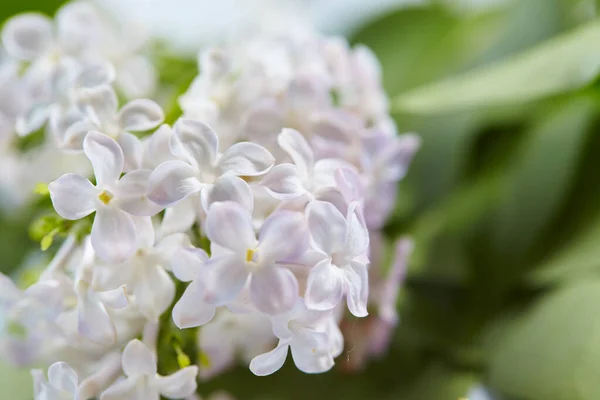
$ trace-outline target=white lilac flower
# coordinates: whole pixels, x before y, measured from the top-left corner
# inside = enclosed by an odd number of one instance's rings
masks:
[[[345,218],[336,207],[330,203],[319,201],[313,201],[307,207],[307,217],[309,230],[313,247],[323,255],[323,259],[309,272],[305,297],[307,306],[312,309],[319,310],[327,310],[332,309],[341,301],[342,297],[346,295],[348,307],[351,313],[359,317],[367,316],[368,282],[367,262],[366,254],[369,243],[369,236],[360,211],[355,204],[350,207]]]
[[[100,395],[100,400],[144,399],[153,400],[158,400],[161,395],[168,398],[182,398],[192,395],[196,390],[197,384],[195,380],[199,369],[195,366],[186,367],[169,376],[162,376],[157,373],[156,358],[155,354],[141,341],[135,339],[128,343],[123,352],[122,359],[122,367],[125,377],[117,381]]]
[[[62,139],[63,146],[72,149],[79,149],[88,132],[93,131],[99,131],[115,139],[122,148],[125,158],[125,171],[141,168],[143,152],[142,141],[130,132],[150,130],[160,125],[164,118],[163,110],[157,103],[148,99],[136,99],[129,102],[118,111],[118,102],[116,94],[110,86],[104,86],[95,90],[89,90],[79,95],[77,101],[77,106],[82,113],[82,118],[72,123],[66,130]]]
[[[302,300],[299,300],[291,311],[273,319],[273,331],[279,340],[275,349],[255,357],[250,364],[250,368],[253,373],[260,376],[269,375],[280,369],[283,365],[287,357],[288,349],[291,350],[294,362],[298,369],[307,373],[320,373],[329,370],[334,364],[333,355],[339,355],[339,344],[334,341],[328,328],[330,320],[334,315],[329,311],[317,311],[307,309]]]
[[[186,161],[177,160],[167,161],[158,166],[153,172],[150,179],[149,198],[158,204],[165,206],[170,206],[189,196],[211,189],[216,180],[222,175],[229,174],[240,176],[258,176],[267,172],[272,166],[274,162],[273,156],[264,148],[256,144],[248,142],[236,143],[223,153],[219,153],[219,137],[209,126],[196,120],[180,119],[175,125],[174,129],[175,133],[171,141],[171,150],[173,154]]]
[[[34,382],[34,400],[79,400],[78,387],[79,383],[77,374],[66,362],[56,362],[49,367],[48,372],[48,379],[45,378],[41,370],[35,369],[31,371]]]
[[[100,257],[108,261],[123,262],[132,255],[136,247],[136,237],[135,226],[130,215],[155,215],[161,208],[146,198],[146,189],[150,171],[144,170],[133,171],[120,178],[124,164],[123,152],[117,142],[102,133],[90,131],[83,143],[84,152],[92,164],[97,182],[95,186],[85,177],[75,174],[67,174],[50,184],[49,188],[53,204],[57,212],[65,219],[76,220],[96,212],[92,229],[91,238],[94,249]]]

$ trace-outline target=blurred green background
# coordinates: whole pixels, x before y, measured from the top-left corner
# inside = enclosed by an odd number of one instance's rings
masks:
[[[357,399],[454,400],[464,396],[474,384],[484,384],[497,400],[600,400],[600,80],[600,20],[596,15],[600,2],[589,0],[510,0],[481,12],[458,12],[450,0],[402,8],[369,22],[350,37],[351,42],[368,44],[382,61],[385,85],[400,132],[416,131],[424,138],[422,148],[401,188],[400,202],[385,231],[389,238],[412,235],[416,244],[400,303],[401,323],[389,354],[354,376],[338,371],[316,376],[303,375],[289,365],[272,377],[256,378],[243,367],[200,387],[203,392],[225,388],[240,399]],[[1,270],[13,267],[31,244],[26,235],[26,218],[3,216],[0,231]],[[16,392],[29,392],[27,375],[14,378],[15,372],[5,368],[0,374],[0,399],[20,399]],[[26,8],[51,12],[60,2],[33,0],[4,0],[0,6],[2,19]]]

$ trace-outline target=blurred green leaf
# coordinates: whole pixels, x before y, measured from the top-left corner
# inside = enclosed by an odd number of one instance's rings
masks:
[[[600,369],[600,314],[597,309],[600,302],[600,281],[595,280],[566,288],[547,297],[530,310],[502,335],[498,335],[490,356],[489,383],[500,391],[522,399],[567,400],[597,400],[600,396],[600,381],[597,376]]]
[[[393,103],[393,109],[398,112],[410,112],[418,114],[437,113],[463,109],[480,108],[502,105],[516,102],[523,103],[579,88],[587,84],[595,78],[600,70],[600,53],[589,50],[600,41],[600,22],[596,21],[574,31],[548,41],[537,47],[504,61],[405,93],[396,97]]]
[[[595,99],[585,94],[574,98],[566,99],[546,110],[535,120],[530,131],[526,133],[526,139],[522,142],[505,188],[503,189],[502,200],[496,215],[494,240],[496,252],[514,260],[523,256],[532,246],[555,215],[569,193],[589,131],[597,110]]]
[[[476,381],[473,374],[458,372],[442,365],[433,365],[426,370],[418,380],[406,390],[398,393],[388,399],[419,400],[445,399],[452,400],[465,398],[470,388]]]

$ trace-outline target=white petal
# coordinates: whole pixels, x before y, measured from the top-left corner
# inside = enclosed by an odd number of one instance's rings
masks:
[[[292,272],[286,268],[278,267],[273,267],[269,268],[264,268],[257,272],[252,273],[250,285],[250,296],[257,309],[269,315],[277,315],[291,310],[294,306],[298,297],[298,281]]]
[[[129,299],[127,295],[127,290],[125,285],[112,290],[97,292],[97,295],[99,299],[105,306],[116,309],[121,309],[126,307],[129,303]]]
[[[86,136],[83,143],[83,148],[86,155],[92,164],[98,187],[102,188],[106,185],[112,185],[117,182],[123,170],[124,164],[124,157],[122,149],[116,141],[106,135],[96,131],[91,131]]]
[[[216,306],[204,302],[204,288],[198,279],[190,283],[182,296],[175,305],[172,314],[175,325],[181,329],[196,327],[203,325],[212,320],[215,314]]]
[[[143,144],[144,148],[143,166],[146,168],[153,169],[163,162],[173,160],[174,156],[171,152],[169,147],[173,132],[169,125],[163,124],[150,136],[145,139]]]
[[[125,131],[144,131],[152,129],[156,127],[162,123],[164,119],[164,113],[161,107],[154,101],[147,99],[135,99],[124,105],[120,111],[119,115],[121,126]]]
[[[277,199],[284,200],[293,199],[307,192],[303,185],[301,177],[296,166],[292,164],[283,163],[275,166],[264,175],[260,182],[260,184],[267,188],[270,194]]]
[[[91,233],[92,244],[99,257],[108,262],[114,262],[118,263],[123,262],[129,258],[135,251],[137,247],[135,226],[130,216],[122,210],[113,208],[103,207],[97,210]]]
[[[121,379],[113,384],[100,395],[100,400],[105,400],[142,399],[149,399],[154,400],[157,398],[152,399],[151,397],[143,397],[139,396],[140,386],[135,379]],[[155,395],[158,396],[158,393]]]
[[[199,212],[200,206],[196,207],[193,198],[187,198],[170,207],[165,210],[164,216],[161,224],[160,231],[163,235],[167,235],[175,233],[188,231],[196,221],[196,208]]]
[[[117,141],[121,147],[123,151],[124,157],[124,171],[129,171],[142,168],[141,167],[143,155],[143,146],[141,140],[133,134],[127,132],[123,132],[118,136]]]
[[[246,135],[262,144],[270,141],[274,143],[277,135],[280,131],[283,125],[283,118],[282,105],[274,99],[269,99],[261,101],[250,109],[245,116],[243,124]]]
[[[65,219],[74,220],[80,219],[92,213],[95,209],[96,199],[98,192],[89,180],[79,175],[73,174],[65,174],[57,180],[49,184],[48,188],[53,205],[58,214]]]
[[[104,346],[110,346],[116,342],[116,332],[115,327],[105,307],[95,295],[93,291],[88,288],[81,293],[78,299],[78,331],[80,335],[97,344]]]
[[[321,201],[312,201],[307,207],[306,211],[309,231],[314,245],[317,249],[322,251],[327,254],[331,254],[342,249],[346,238],[346,221],[344,217],[336,207],[330,203]]]
[[[128,173],[119,180],[116,186],[116,193],[119,207],[131,215],[140,216],[153,216],[164,208],[151,201],[147,196],[148,190],[148,183],[152,172],[148,170],[136,170]]]
[[[356,203],[352,203],[348,209],[347,222],[347,234],[344,246],[345,248],[344,253],[352,257],[358,256],[363,254],[367,251],[369,244],[369,233],[362,214],[362,207]]]
[[[144,343],[137,339],[133,339],[127,344],[122,355],[122,367],[125,375],[130,378],[135,378],[144,375],[154,376],[157,372],[156,363],[156,358],[152,352]]]
[[[206,292],[204,298],[206,302],[218,306],[224,305],[233,301],[243,289],[245,285],[249,275],[242,260],[235,254],[226,255],[210,259],[205,265],[204,283]]]
[[[339,168],[335,173],[335,180],[337,188],[341,193],[345,200],[349,203],[360,200],[364,198],[364,187],[357,172],[353,169],[349,168]]]
[[[305,298],[306,305],[309,309],[320,310],[329,310],[335,307],[342,300],[344,285],[344,277],[341,269],[332,264],[328,258],[319,262],[310,272],[308,277]]]
[[[157,75],[153,65],[146,57],[136,55],[132,55],[125,61],[120,63],[116,82],[119,87],[125,94],[129,98],[138,98],[150,96],[154,93],[157,82]]]
[[[231,202],[219,202],[212,205],[207,214],[205,229],[207,237],[213,242],[223,247],[245,254],[246,250],[254,248],[257,244],[252,224],[252,220],[249,212],[237,203]]]
[[[190,119],[179,119],[174,127],[175,134],[171,143],[171,150],[175,155],[183,158],[199,169],[212,167],[216,161],[218,149],[218,138],[215,132],[207,125],[199,121]]]
[[[155,265],[145,265],[143,273],[138,274],[136,282],[132,283],[132,287],[135,298],[141,313],[150,321],[157,321],[162,314],[171,304],[175,296],[175,284],[167,272],[161,266]]]
[[[396,182],[405,177],[409,165],[414,155],[421,145],[421,141],[420,137],[414,134],[404,134],[394,138],[395,139],[391,145],[384,152],[381,156],[382,157],[381,162],[385,170],[384,180]]]
[[[279,345],[273,350],[267,353],[262,354],[253,358],[250,364],[250,369],[256,376],[265,376],[270,375],[279,370],[283,365],[287,357],[289,345],[280,341]]]
[[[50,103],[46,102],[37,102],[28,108],[25,113],[18,117],[15,124],[15,129],[18,135],[25,136],[38,130],[46,123],[52,111],[52,107]]]
[[[335,187],[336,184],[335,179],[335,174],[339,169],[344,168],[352,168],[352,166],[346,162],[342,160],[333,158],[326,158],[318,160],[315,164],[313,171],[312,178],[316,187]]]
[[[82,120],[74,123],[70,125],[64,133],[64,134],[59,145],[62,148],[70,150],[81,150],[83,147],[83,142],[87,134],[91,131],[96,129],[95,125],[86,120]]]
[[[158,166],[152,173],[149,180],[148,193],[148,198],[154,202],[162,206],[169,206],[174,204],[192,194],[200,191],[201,185],[196,176],[196,170],[188,164],[177,160],[165,162]]]
[[[138,248],[143,249],[150,249],[154,247],[156,242],[156,234],[153,222],[151,217],[130,216],[134,223],[136,232],[137,240],[137,244]]]
[[[37,13],[25,13],[12,18],[5,23],[2,32],[2,38],[5,49],[10,55],[23,60],[31,60],[38,56],[50,46],[52,41],[53,31],[51,20],[47,17]]]
[[[158,377],[155,382],[160,393],[167,398],[184,398],[191,395],[196,392],[197,386],[196,378],[198,373],[198,367],[194,366],[189,366],[178,371],[171,375],[164,377]]]
[[[77,87],[88,89],[93,89],[103,85],[108,85],[112,83],[115,78],[115,71],[113,65],[108,62],[102,62],[87,66],[80,72],[77,78]]]
[[[251,214],[253,210],[253,196],[251,188],[245,180],[233,175],[223,175],[216,180],[213,185],[202,192],[202,205],[206,212],[214,202],[233,201],[243,206]]]
[[[368,272],[365,264],[357,262],[353,262],[343,269],[346,280],[347,302],[348,308],[353,315],[357,317],[364,317],[368,315],[367,309],[368,291],[369,293],[368,280]]]
[[[107,122],[113,122],[117,114],[118,101],[115,93],[111,86],[106,85],[90,90],[86,90],[78,92],[77,106],[94,124],[100,127]]]
[[[295,365],[301,371],[307,373],[322,373],[331,369],[334,364],[333,358],[329,352],[329,343],[327,335],[321,332],[310,332],[310,334],[303,334],[301,339],[295,339],[291,344],[291,350]]]
[[[49,367],[48,372],[48,382],[55,388],[70,394],[75,395],[77,391],[78,383],[78,378],[76,372],[72,369],[70,365],[64,362],[56,362]]]
[[[230,173],[241,176],[255,176],[265,174],[274,164],[275,160],[271,153],[263,147],[254,143],[242,142],[233,145],[223,154],[218,163],[219,168],[225,173]]]
[[[307,232],[306,222],[303,214],[298,212],[282,210],[273,213],[266,219],[261,229],[259,237],[258,252],[260,261],[265,263],[280,262],[293,257],[302,253],[306,250],[308,237]]]
[[[181,281],[186,282],[191,281],[197,278],[202,266],[208,261],[208,254],[202,249],[190,247],[176,250],[171,259],[171,266],[175,277]]]
[[[298,169],[301,176],[306,176],[309,170],[311,170],[314,164],[314,157],[313,152],[306,140],[298,131],[288,128],[284,128],[278,137],[278,143],[281,148],[287,152],[294,162]]]

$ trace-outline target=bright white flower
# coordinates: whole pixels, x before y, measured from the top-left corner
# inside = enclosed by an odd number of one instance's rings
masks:
[[[82,93],[78,98],[77,105],[84,117],[70,125],[66,130],[62,139],[65,147],[76,149],[81,148],[82,143],[88,132],[97,130],[115,139],[122,148],[125,158],[125,171],[141,168],[143,152],[142,142],[130,132],[151,130],[161,124],[164,118],[164,114],[162,108],[152,100],[144,99],[131,100],[118,111],[118,102],[116,94],[110,86],[105,86],[99,89]]]
[[[157,373],[156,356],[145,344],[135,338],[128,343],[123,352],[122,359],[122,368],[126,378],[119,380],[101,394],[100,400],[116,400],[131,399],[158,400],[162,396],[172,399],[182,398],[192,395],[197,389],[196,377],[199,369],[194,365],[184,368],[169,376],[162,376]]]
[[[348,307],[351,313],[359,318],[367,315],[368,284],[368,278],[366,253],[369,245],[369,235],[363,220],[360,208],[356,204],[350,205],[346,219],[336,207],[329,203],[321,201],[313,201],[307,207],[307,217],[309,230],[313,247],[325,257],[309,272],[305,297],[307,307],[317,310],[328,310],[334,308],[346,294]]]
[[[274,162],[273,156],[264,148],[253,143],[243,142],[235,144],[222,154],[219,153],[219,139],[214,131],[206,125],[198,121],[186,119],[180,119],[175,125],[174,129],[175,133],[171,142],[171,150],[173,154],[186,161],[175,160],[164,162],[155,169],[151,176],[148,196],[152,201],[164,206],[170,206],[191,195],[210,189],[216,180],[225,173],[240,176],[258,176],[267,172],[272,166]]]
[[[250,364],[250,370],[255,374],[261,376],[272,374],[282,367],[288,354],[288,349],[291,349],[293,359],[298,369],[306,373],[319,373],[327,371],[334,365],[333,354],[339,355],[339,344],[334,342],[327,330],[333,313],[325,311],[316,311],[307,309],[302,300],[299,300],[292,311],[273,319],[273,331],[279,339],[277,347],[269,352],[255,357]]]
[[[74,174],[66,174],[49,185],[50,195],[56,211],[65,219],[74,220],[80,219],[96,211],[91,236],[93,248],[102,259],[113,262],[123,262],[132,255],[136,247],[136,236],[135,227],[130,215],[155,215],[161,208],[146,198],[146,189],[150,171],[144,170],[133,171],[120,178],[124,163],[123,153],[119,144],[109,137],[99,132],[89,132],[83,144],[84,152],[92,164],[97,182],[96,187],[84,177]]]

